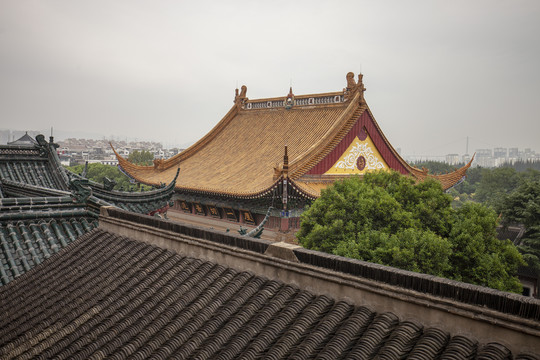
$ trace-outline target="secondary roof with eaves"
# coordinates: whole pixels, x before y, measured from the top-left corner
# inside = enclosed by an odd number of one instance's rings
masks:
[[[107,186],[85,179],[78,175],[72,173],[63,168],[56,153],[56,145],[52,141],[47,142],[43,135],[38,135],[35,142],[31,144],[7,145],[0,146],[0,198],[13,197],[67,196],[72,195],[76,196],[78,192],[86,192],[87,198],[97,214],[101,205],[112,205],[130,211],[146,214],[150,214],[167,208],[174,192],[174,187],[178,172],[178,168],[168,185],[160,184],[160,187],[151,191],[139,192],[129,192],[112,190],[112,186]]]
[[[446,190],[461,180],[470,164],[449,174],[431,176],[427,171],[412,167],[400,156],[387,139],[378,125],[364,98],[364,88],[361,74],[356,82],[351,72],[347,76],[347,87],[342,91],[327,93],[296,96],[291,91],[287,96],[265,99],[249,100],[246,95],[247,89],[244,85],[241,92],[236,94],[234,105],[221,121],[205,136],[192,146],[170,159],[154,161],[154,166],[141,166],[133,164],[116,153],[120,166],[137,181],[148,184],[157,184],[172,180],[177,167],[183,171],[175,184],[178,190],[247,198],[257,197],[273,189],[280,176],[286,176],[308,197],[319,197],[321,189],[340,177],[378,169],[392,169],[412,176],[419,180],[429,177],[437,178]],[[284,168],[284,149],[287,145],[289,161],[288,169]]]

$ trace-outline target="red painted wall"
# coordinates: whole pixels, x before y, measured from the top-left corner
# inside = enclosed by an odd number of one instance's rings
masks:
[[[360,116],[355,124],[349,132],[335,148],[322,160],[309,171],[305,174],[312,175],[318,175],[323,174],[330,169],[347,149],[358,134],[361,139],[362,128],[366,131],[386,163],[389,167],[403,174],[407,174],[408,172],[398,159],[392,152],[377,129],[372,118],[368,111],[364,111]]]

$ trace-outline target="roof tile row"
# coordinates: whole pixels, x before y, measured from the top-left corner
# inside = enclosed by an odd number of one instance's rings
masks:
[[[451,336],[440,329],[424,328],[415,322],[401,321],[392,313],[376,313],[366,307],[356,306],[324,296],[318,296],[298,288],[212,263],[183,256],[97,229],[88,233],[17,280],[0,288],[0,307],[6,313],[0,320],[0,357],[86,359],[91,357],[119,359],[132,358],[221,358],[226,359],[285,358],[302,359],[319,357],[325,359],[350,358],[409,358],[423,359],[476,358],[507,359],[512,354],[500,344],[479,345],[475,340],[462,336]],[[534,355],[522,354],[517,359],[539,359]]]

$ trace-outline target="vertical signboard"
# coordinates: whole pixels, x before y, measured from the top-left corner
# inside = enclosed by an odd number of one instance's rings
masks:
[[[255,225],[255,221],[253,216],[251,212],[248,210],[240,210],[241,213],[244,221],[244,223]]]
[[[179,202],[180,209],[185,212],[187,213],[191,213],[191,207],[189,203],[185,201],[181,200]]]
[[[220,214],[217,208],[217,207],[211,205],[207,205],[208,214],[213,217],[220,218],[221,218]]]
[[[195,210],[195,213],[199,215],[205,215],[205,212],[203,206],[199,203],[193,203],[193,206]]]
[[[231,208],[227,207],[224,207],[222,208],[227,219],[231,221],[238,221],[235,211]]]

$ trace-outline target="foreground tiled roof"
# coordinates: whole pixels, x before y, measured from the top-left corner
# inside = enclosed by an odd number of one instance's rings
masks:
[[[0,289],[0,309],[4,310],[0,322],[0,358],[42,358],[77,359],[100,358],[125,359],[167,358],[278,359],[285,358],[302,359],[313,358],[330,359],[347,358],[368,359],[372,358],[391,359],[510,359],[513,355],[499,343],[481,344],[466,336],[451,336],[438,328],[424,328],[415,321],[400,321],[393,313],[376,313],[366,307],[356,306],[324,296],[317,296],[289,285],[212,263],[183,256],[97,229],[82,237],[17,280]],[[516,359],[539,359],[532,355],[520,355]]]
[[[0,199],[0,286],[7,284],[39,264],[70,244],[80,236],[97,227],[97,217],[80,204],[74,204],[70,196],[62,197],[16,198]]]

